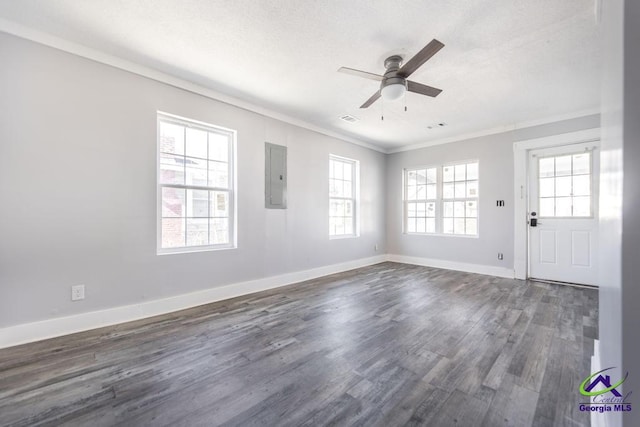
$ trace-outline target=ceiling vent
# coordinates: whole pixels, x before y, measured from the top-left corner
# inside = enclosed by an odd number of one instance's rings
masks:
[[[440,123],[435,123],[427,126],[427,129],[432,129],[439,128],[447,126],[447,123],[443,122],[438,122]]]
[[[349,115],[344,115],[339,118],[342,120],[350,123],[354,123],[358,121],[359,121],[359,119],[353,116]]]

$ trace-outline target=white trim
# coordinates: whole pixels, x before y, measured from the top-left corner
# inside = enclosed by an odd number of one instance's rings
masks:
[[[437,139],[426,142],[386,148],[379,146],[374,141],[365,141],[323,128],[305,121],[208,88],[178,77],[111,55],[107,54],[95,49],[79,44],[0,18],[0,31],[81,57],[126,71],[233,106],[325,135],[379,152],[389,154],[460,141],[468,139],[500,133],[577,118],[601,113],[599,109],[592,109],[506,125],[490,128],[446,138]]]
[[[528,243],[527,216],[528,194],[528,155],[530,150],[600,140],[600,127],[585,130],[554,135],[548,137],[517,141],[513,143],[514,157],[514,272],[515,278],[525,280],[528,274]]]
[[[212,288],[204,290],[146,302],[46,320],[12,326],[0,329],[0,348],[8,347],[103,327],[173,312],[197,306],[292,284],[324,276],[354,269],[386,261],[385,254],[366,258],[275,276]]]
[[[239,108],[335,138],[382,153],[387,153],[387,150],[372,143],[367,142],[338,133],[290,116],[220,92],[175,76],[111,55],[107,54],[95,49],[79,44],[0,18],[0,31],[81,57],[126,71],[181,89]]]
[[[527,121],[485,129],[445,138],[437,139],[421,143],[410,144],[395,148],[388,148],[386,151],[387,155],[400,152],[408,151],[450,143],[458,142],[470,139],[512,131],[520,129],[554,123],[565,120],[569,120],[596,114],[600,114],[600,109],[591,109],[572,113],[554,116],[541,119]]]
[[[485,265],[459,262],[455,261],[417,257],[393,254],[389,254],[386,259],[389,261],[436,268],[459,271],[493,276],[514,279],[514,274],[513,270],[508,268]]]

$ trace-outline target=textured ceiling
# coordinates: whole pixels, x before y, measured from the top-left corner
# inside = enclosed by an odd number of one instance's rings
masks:
[[[310,123],[333,132],[390,149],[535,121],[597,111],[599,104],[601,53],[593,0],[467,0],[463,2],[444,0],[394,2],[386,0],[315,1],[197,0],[0,0],[0,18],[173,75],[237,98]],[[341,65],[383,74],[383,59],[394,53],[410,58],[434,37],[446,46],[410,78],[444,90],[436,99],[408,93],[404,112],[404,101],[377,103],[365,111],[358,108],[376,90],[379,83],[336,72]],[[346,123],[338,118],[346,113],[361,119],[355,123]],[[428,130],[428,126],[442,122],[448,125]],[[380,119],[383,108],[385,120]]]

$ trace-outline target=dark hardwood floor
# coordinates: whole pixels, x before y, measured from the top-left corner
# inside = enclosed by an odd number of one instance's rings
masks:
[[[597,291],[391,263],[381,264],[154,318],[0,350],[0,425],[21,426],[49,425],[206,426],[302,426],[335,425],[388,426],[405,425],[450,426],[516,426],[589,425],[589,415],[578,411],[578,385],[589,373],[593,342],[597,335]]]

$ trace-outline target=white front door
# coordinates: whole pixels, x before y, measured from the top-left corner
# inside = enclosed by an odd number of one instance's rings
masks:
[[[598,286],[597,280],[598,212],[598,188],[599,154],[596,142],[591,142],[536,150],[532,150],[529,155],[529,277],[540,279]]]

